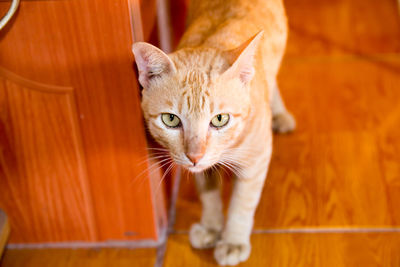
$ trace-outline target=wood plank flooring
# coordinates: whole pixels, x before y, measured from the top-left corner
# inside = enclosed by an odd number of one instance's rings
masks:
[[[80,267],[132,267],[153,266],[156,258],[156,249],[133,249],[103,248],[101,249],[10,249],[5,252],[2,261],[0,262],[0,266],[7,267]]]
[[[325,267],[352,266],[400,266],[400,41],[400,19],[396,0],[285,0],[291,30],[287,51],[279,77],[279,84],[288,108],[295,114],[299,128],[291,135],[275,135],[273,158],[261,201],[255,217],[255,230],[251,240],[253,249],[250,259],[239,266],[321,266]],[[153,266],[157,252],[153,249],[129,250],[103,250],[7,250],[0,265],[5,267],[18,266],[128,266]],[[176,209],[176,221],[173,232],[168,239],[163,266],[216,266],[211,250],[195,250],[190,247],[187,235],[190,225],[200,219],[200,207],[191,178],[183,176]],[[225,204],[229,199],[230,179],[224,179],[225,188],[223,193]]]
[[[302,233],[290,234],[282,233],[284,234],[253,234],[251,242],[253,247],[252,251],[253,255],[247,261],[236,266],[322,266],[326,267],[351,266],[375,267],[388,266],[399,266],[400,262],[400,233],[395,234],[381,233],[356,233],[346,234],[336,233],[306,234]],[[168,242],[168,249],[165,260],[164,267],[187,266],[217,266],[213,257],[213,251],[209,249],[205,250],[195,250],[187,245],[189,241],[187,235],[179,234],[170,235]]]

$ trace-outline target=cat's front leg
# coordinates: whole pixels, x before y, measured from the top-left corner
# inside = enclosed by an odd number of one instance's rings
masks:
[[[259,202],[269,164],[270,154],[257,159],[257,162],[243,169],[243,177],[238,177],[235,183],[228,212],[227,222],[223,231],[221,240],[218,242],[214,252],[214,256],[219,265],[235,265],[248,259],[251,250],[250,237],[253,225],[254,215],[257,206]]]
[[[195,174],[196,185],[202,205],[202,212],[201,221],[192,225],[190,231],[189,236],[191,244],[194,248],[200,248],[198,249],[214,247],[217,241],[219,240],[223,226],[223,222],[222,199],[221,201],[219,186],[222,182],[217,178],[222,179],[218,176],[217,169],[212,171],[208,171],[207,175],[200,173]]]

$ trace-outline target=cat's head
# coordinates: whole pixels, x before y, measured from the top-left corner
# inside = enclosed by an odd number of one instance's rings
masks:
[[[229,162],[229,154],[233,151],[235,144],[241,141],[240,137],[246,126],[246,120],[251,109],[249,84],[253,77],[255,72],[253,64],[255,52],[262,33],[260,33],[237,48],[229,51],[220,51],[216,49],[197,48],[183,49],[168,55],[150,44],[139,42],[132,46],[139,72],[139,81],[143,87],[142,102],[142,108],[148,128],[155,140],[168,150],[170,155],[175,162],[193,172],[200,172],[220,162]]]

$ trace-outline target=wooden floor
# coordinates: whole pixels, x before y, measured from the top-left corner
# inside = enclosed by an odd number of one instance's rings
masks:
[[[154,266],[156,258],[156,249],[128,249],[104,248],[102,249],[20,249],[14,249],[6,251],[0,264],[3,267],[131,267]]]
[[[249,261],[239,266],[400,266],[400,21],[396,0],[285,0],[291,29],[287,52],[279,77],[279,83],[286,103],[297,119],[298,129],[291,135],[275,136],[273,158],[261,201],[255,217],[255,232],[252,237],[253,250]],[[1,266],[128,266],[150,266],[155,263],[156,249],[140,250],[41,250],[6,250]],[[183,266],[215,266],[211,250],[195,250],[190,247],[187,235],[190,225],[199,219],[200,208],[191,179],[183,177],[176,210],[177,215],[173,233],[169,236],[163,265],[168,267]],[[224,198],[227,203],[229,190],[224,190]],[[224,183],[229,188],[230,183],[227,179]]]
[[[252,254],[248,261],[237,266],[291,266],[296,267],[301,266],[312,267],[312,266],[335,267],[343,266],[347,267],[352,266],[356,267],[361,266],[400,266],[400,234],[383,233],[379,234],[373,233],[354,233],[348,234],[336,233],[330,234],[326,233],[314,234],[307,233],[295,234],[284,233],[280,234],[253,234],[252,239]],[[179,266],[217,266],[209,250],[205,251],[193,250],[188,244],[189,240],[186,234],[174,234],[169,238],[167,251],[164,266],[172,267]]]

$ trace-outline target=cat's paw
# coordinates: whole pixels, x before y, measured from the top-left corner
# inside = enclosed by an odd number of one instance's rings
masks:
[[[223,241],[219,241],[216,246],[216,247],[214,251],[214,256],[219,265],[236,265],[239,263],[247,260],[250,254],[251,248],[250,244],[235,244],[227,243]]]
[[[294,130],[296,126],[296,122],[293,116],[293,115],[288,112],[283,112],[285,113],[280,113],[273,116],[272,125],[272,127],[275,132],[282,133],[286,133],[290,132]]]
[[[190,230],[189,237],[192,247],[200,249],[214,247],[219,239],[221,234],[220,231],[219,231],[212,229],[207,228],[204,226],[198,223],[192,225]]]

